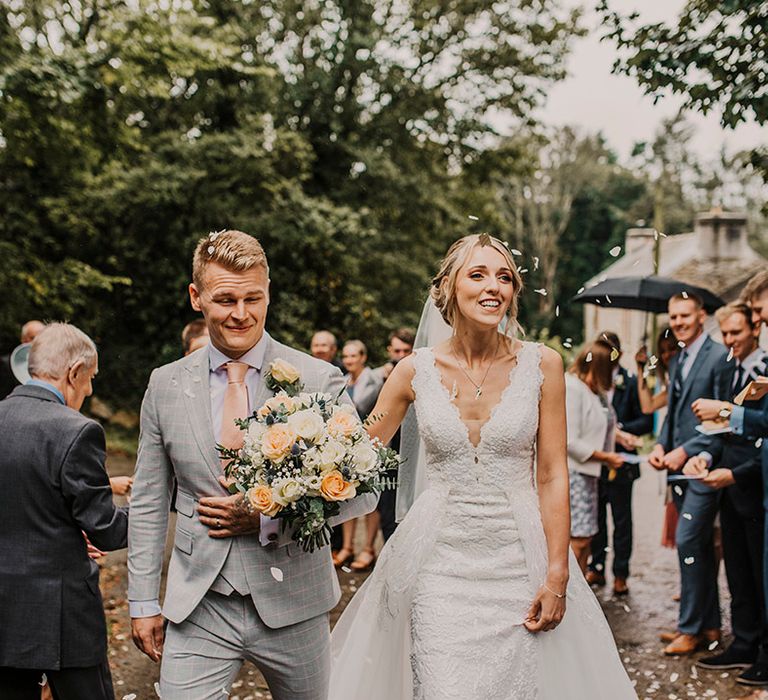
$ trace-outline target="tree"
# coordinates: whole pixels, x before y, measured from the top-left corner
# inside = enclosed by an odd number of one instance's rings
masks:
[[[415,320],[436,260],[452,240],[466,232],[467,171],[498,144],[491,117],[500,112],[527,123],[549,84],[563,75],[563,59],[579,15],[561,10],[555,0],[513,2],[417,0],[241,3],[233,0],[127,4],[94,0],[0,0],[0,207],[9,214],[0,220],[0,243],[12,261],[16,298],[0,329],[7,345],[28,316],[68,317],[98,339],[103,360],[98,392],[135,406],[151,368],[179,355],[178,332],[190,314],[185,296],[194,241],[209,231],[235,226],[261,237],[272,267],[271,332],[301,347],[317,326],[366,339],[376,357],[390,327]],[[46,274],[61,275],[58,285],[34,291]],[[71,296],[64,309],[56,294]]]
[[[691,0],[686,3],[675,27],[663,23],[639,24],[637,12],[626,17],[609,9],[608,0],[601,0],[599,9],[608,31],[605,37],[612,39],[625,54],[616,61],[615,69],[634,76],[647,92],[658,99],[668,90],[685,97],[685,107],[706,113],[715,108],[721,109],[723,126],[733,127],[751,117],[762,125],[768,118],[768,37],[765,30],[768,25],[768,3],[758,0]]]

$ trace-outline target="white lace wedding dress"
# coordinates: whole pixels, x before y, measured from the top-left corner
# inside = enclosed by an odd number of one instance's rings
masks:
[[[414,356],[415,411],[427,458],[428,484],[382,552],[374,572],[351,601],[333,632],[330,700],[620,700],[637,697],[618,656],[613,637],[600,608],[572,558],[565,619],[555,631],[532,635],[521,624],[546,572],[546,545],[533,475],[541,378],[539,346],[524,342],[506,389],[480,434],[476,448],[440,377],[431,348],[420,349]]]

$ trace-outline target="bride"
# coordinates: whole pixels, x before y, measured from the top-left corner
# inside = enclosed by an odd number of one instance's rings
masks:
[[[522,282],[511,254],[502,242],[486,235],[469,235],[452,244],[431,287],[432,303],[449,327],[446,339],[398,363],[383,389],[373,414],[379,417],[369,431],[387,443],[414,404],[423,459],[414,454],[402,465],[399,496],[411,508],[381,554],[377,567],[343,613],[332,635],[332,672],[329,700],[560,700],[620,700],[637,697],[620,661],[613,638],[598,603],[579,572],[569,580],[569,509],[563,367],[559,356],[551,349],[515,339],[517,305]],[[421,327],[436,325],[423,317]]]

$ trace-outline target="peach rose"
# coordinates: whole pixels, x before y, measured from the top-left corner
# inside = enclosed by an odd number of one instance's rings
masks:
[[[292,413],[296,409],[296,405],[293,399],[285,393],[281,392],[267,400],[261,408],[257,412],[260,417],[264,417],[273,411],[281,411],[288,414]]]
[[[320,494],[328,501],[344,501],[355,497],[356,493],[356,488],[353,483],[345,481],[341,473],[337,470],[332,470],[323,477],[320,487]]]
[[[350,411],[338,407],[326,424],[328,432],[334,437],[348,437],[356,432],[359,428],[360,424],[358,418]]]
[[[271,363],[269,371],[273,379],[279,383],[283,383],[292,384],[298,380],[300,376],[299,372],[292,364],[280,359],[278,359]]]
[[[281,510],[281,506],[274,501],[272,490],[267,486],[258,486],[247,490],[246,497],[253,508],[259,512],[269,517],[273,517]]]
[[[289,455],[296,440],[296,434],[292,428],[288,425],[283,423],[275,423],[266,430],[262,438],[261,447],[261,451],[265,458],[274,462],[279,462]]]

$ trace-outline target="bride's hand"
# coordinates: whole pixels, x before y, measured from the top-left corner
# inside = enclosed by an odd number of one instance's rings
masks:
[[[564,596],[560,597],[547,587],[543,585],[539,590],[527,614],[524,625],[529,632],[536,633],[542,631],[551,631],[559,625],[565,615],[566,601]]]

